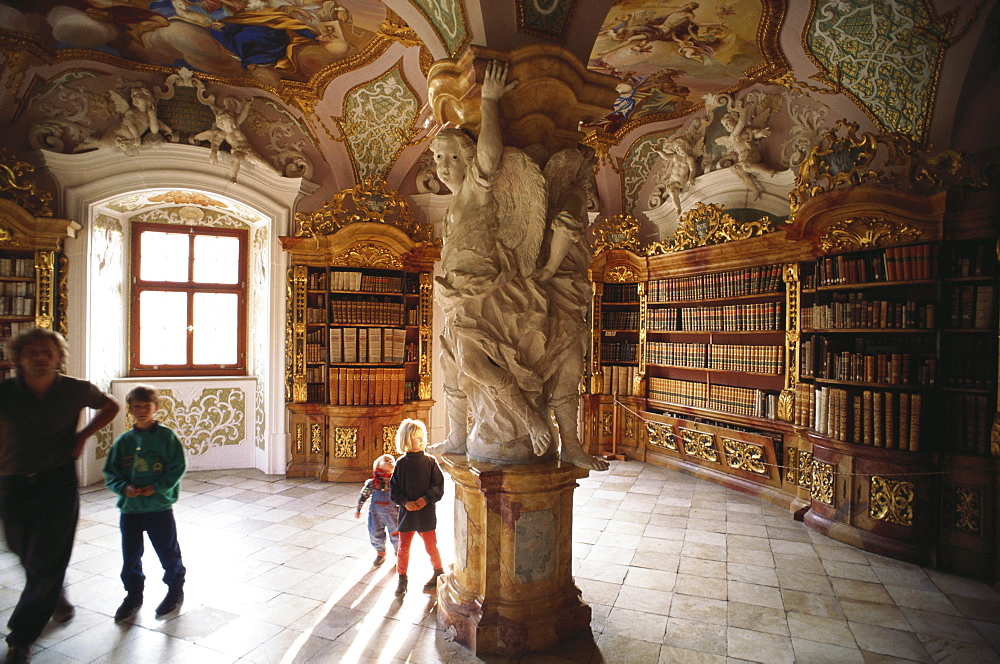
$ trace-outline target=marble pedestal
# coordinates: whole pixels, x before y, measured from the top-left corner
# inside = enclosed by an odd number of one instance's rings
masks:
[[[438,624],[478,655],[515,655],[548,649],[590,627],[591,609],[583,602],[572,576],[572,502],[577,479],[587,476],[589,471],[556,460],[533,464],[500,465],[468,460],[465,456],[444,455],[441,466],[454,478],[456,489],[455,522],[455,564],[438,584]]]

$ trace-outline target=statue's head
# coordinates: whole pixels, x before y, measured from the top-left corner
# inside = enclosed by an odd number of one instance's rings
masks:
[[[131,89],[131,102],[134,107],[140,110],[145,110],[153,105],[153,98],[152,94],[147,88],[140,86],[136,86]]]
[[[476,155],[476,146],[472,139],[463,131],[458,129],[448,128],[440,131],[431,142],[430,147],[439,179],[453,191],[457,190],[465,179],[468,169]]]

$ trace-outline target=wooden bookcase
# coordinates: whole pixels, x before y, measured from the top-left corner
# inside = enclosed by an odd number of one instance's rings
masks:
[[[625,338],[636,346],[634,395],[613,397],[604,386],[609,356],[601,345],[622,339],[622,331],[602,329],[612,318],[594,313],[591,392],[586,398],[589,452],[599,454],[613,449],[627,456],[680,469],[785,505],[811,528],[874,552],[988,578],[998,577],[996,446],[990,443],[997,411],[997,232],[988,221],[954,218],[945,226],[945,194],[917,195],[872,185],[810,199],[792,223],[772,227],[765,218],[746,227],[715,206],[702,206],[681,220],[678,237],[637,252],[611,247],[596,256],[590,269],[601,308],[642,312],[639,329]],[[608,285],[626,281],[640,301],[615,305],[607,296]]]
[[[316,477],[325,481],[359,481],[371,475],[373,460],[384,453],[396,454],[394,439],[400,421],[407,417],[428,420],[431,406],[432,271],[440,251],[427,232],[411,223],[401,225],[423,239],[414,239],[395,224],[348,219],[323,234],[306,219],[301,236],[280,238],[290,258],[286,339],[286,395],[289,413],[289,462],[285,473],[290,477]],[[399,196],[381,191],[381,196]]]
[[[35,215],[12,201],[0,198],[0,380],[13,375],[14,367],[7,357],[3,344],[13,336],[36,326],[54,329],[66,334],[65,312],[66,308],[66,260],[61,251],[62,239],[74,236],[80,226],[72,221]]]

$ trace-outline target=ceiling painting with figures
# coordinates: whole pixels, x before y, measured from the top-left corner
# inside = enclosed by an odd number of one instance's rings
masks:
[[[318,0],[292,3],[261,0],[6,0],[5,4],[18,13],[4,12],[8,26],[33,34],[57,49],[89,49],[145,64],[169,67],[183,67],[227,78],[253,78],[270,85],[278,85],[283,81],[307,81],[327,66],[361,54],[372,43],[387,12],[382,4],[374,0],[353,0],[349,8],[336,0]]]

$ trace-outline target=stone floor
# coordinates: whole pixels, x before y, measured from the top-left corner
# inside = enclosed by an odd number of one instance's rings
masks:
[[[594,473],[576,490],[575,575],[593,614],[592,632],[550,652],[524,656],[520,662],[631,663],[702,662],[1000,662],[1000,595],[988,585],[866,553],[815,534],[766,502],[677,473],[637,462],[614,462],[609,473]],[[460,663],[481,661],[436,629],[434,599],[418,590],[431,571],[420,542],[414,542],[410,574],[416,588],[401,599],[394,597],[395,577],[391,564],[374,570],[364,522],[352,518],[359,486],[287,479],[252,471],[190,472],[176,511],[188,574],[186,601],[180,613],[160,621],[152,613],[164,591],[154,553],[147,547],[147,602],[132,624],[116,625],[111,617],[123,596],[118,577],[120,557],[117,515],[111,494],[98,485],[85,488],[77,544],[68,577],[69,595],[78,608],[75,619],[63,626],[51,625],[35,648],[35,664],[88,662],[157,663],[381,662]],[[23,580],[13,554],[0,552],[0,619],[6,622]],[[439,537],[446,562],[452,557],[451,484],[439,510]]]

